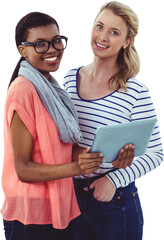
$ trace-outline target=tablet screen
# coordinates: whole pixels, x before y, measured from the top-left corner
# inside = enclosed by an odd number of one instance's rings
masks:
[[[105,162],[110,162],[116,160],[119,152],[121,148],[123,148],[125,144],[129,144],[130,143],[134,144],[135,148],[135,156],[140,156],[145,154],[150,139],[155,126],[157,122],[157,118],[151,118],[153,119],[140,120],[132,121],[132,122],[116,124],[105,126],[98,127],[96,133],[91,149],[91,152],[100,152],[102,153],[104,158],[105,158]]]

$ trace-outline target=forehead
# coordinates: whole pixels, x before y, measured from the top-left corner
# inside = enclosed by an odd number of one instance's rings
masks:
[[[121,17],[113,13],[111,10],[106,9],[102,11],[97,17],[95,22],[100,22],[107,26],[111,28],[116,28],[121,29],[119,28],[127,29],[126,23],[124,19]]]
[[[44,26],[40,26],[33,28],[29,29],[28,31],[28,35],[27,40],[30,41],[35,41],[37,39],[51,40],[53,38],[57,35],[59,35],[59,31],[56,25],[54,24],[49,24],[51,25]]]

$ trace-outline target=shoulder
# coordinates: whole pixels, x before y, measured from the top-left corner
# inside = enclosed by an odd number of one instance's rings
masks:
[[[80,70],[82,67],[76,67],[78,68],[74,68],[70,70],[65,74],[63,84],[65,89],[68,89],[71,84],[76,85],[77,77],[78,79],[78,74]]]
[[[149,91],[147,86],[142,82],[138,80],[135,78],[130,78],[129,80],[128,78],[127,84],[127,88],[128,92],[134,92],[139,94],[146,91],[147,92]]]
[[[21,95],[26,94],[24,95],[31,94],[36,94],[36,91],[34,86],[29,80],[22,76],[17,77],[14,81],[13,81],[8,90],[8,94],[12,94],[13,93]]]
[[[65,78],[69,78],[75,76],[76,76],[77,72],[79,71],[81,67],[76,67],[78,68],[74,68],[68,71],[67,72],[64,77]]]
[[[23,105],[23,104],[27,103],[29,104],[33,104],[34,100],[38,98],[38,95],[36,91],[34,86],[29,80],[22,76],[19,76],[13,81],[8,90],[7,96],[7,100],[9,103],[14,102],[16,102]]]
[[[34,86],[33,85],[29,80],[22,76],[20,76],[16,78],[12,83],[9,88],[8,93],[10,94],[12,92],[17,92],[21,94],[23,93],[34,92],[35,90]]]
[[[127,92],[124,94],[130,99],[131,99],[132,104],[136,106],[136,105],[141,106],[147,104],[147,105],[152,104],[152,100],[150,95],[148,87],[142,82],[138,80],[135,78],[130,78],[127,82]]]

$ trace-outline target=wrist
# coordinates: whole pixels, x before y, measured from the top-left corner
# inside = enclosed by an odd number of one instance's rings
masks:
[[[113,178],[112,180],[109,175],[105,175],[105,176],[108,180],[109,182],[110,180],[110,183],[116,191],[117,187],[114,181],[113,182]]]

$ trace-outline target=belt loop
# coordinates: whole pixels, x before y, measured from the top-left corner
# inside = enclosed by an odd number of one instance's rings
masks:
[[[91,190],[90,187],[91,182],[89,178],[88,178],[86,186],[89,192]]]

